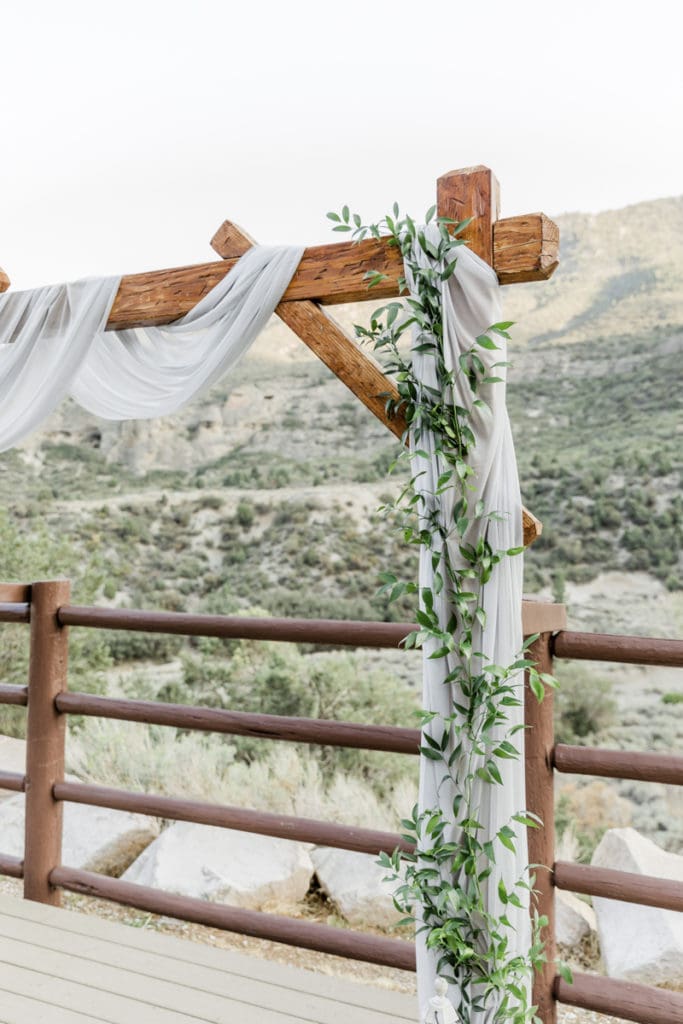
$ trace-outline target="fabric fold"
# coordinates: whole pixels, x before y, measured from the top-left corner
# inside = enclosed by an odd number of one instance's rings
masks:
[[[115,420],[149,418],[172,414],[226,374],[248,350],[278,305],[301,259],[303,247],[253,247],[187,315],[171,324],[118,331],[104,331],[121,278],[90,279],[0,296],[0,452],[15,446],[41,425],[67,396],[98,417]]]

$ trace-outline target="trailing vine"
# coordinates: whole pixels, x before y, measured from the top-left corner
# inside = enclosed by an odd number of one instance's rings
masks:
[[[448,815],[439,806],[419,812],[417,806],[402,824],[405,838],[415,843],[415,853],[381,854],[381,862],[398,883],[394,903],[423,932],[427,947],[437,952],[437,973],[452,984],[461,1002],[456,1007],[463,1024],[483,1019],[492,1024],[525,1024],[538,1020],[528,994],[531,974],[546,959],[540,933],[548,919],[536,916],[530,948],[523,954],[513,952],[510,906],[522,910],[528,905],[530,884],[528,869],[512,885],[506,884],[497,865],[503,849],[514,853],[520,828],[537,827],[540,821],[521,809],[491,837],[485,839],[473,793],[476,779],[492,786],[502,786],[501,761],[520,759],[514,735],[525,726],[510,724],[509,713],[522,705],[521,679],[527,670],[534,695],[541,701],[545,685],[556,685],[552,677],[539,673],[525,651],[536,637],[529,638],[511,665],[498,666],[477,649],[477,639],[486,624],[482,593],[502,559],[520,556],[523,547],[495,551],[489,542],[488,521],[506,512],[485,512],[482,501],[471,501],[474,488],[472,410],[484,407],[482,387],[503,382],[495,373],[502,361],[486,367],[482,351],[496,352],[500,338],[508,339],[509,322],[492,324],[450,369],[445,356],[441,288],[454,272],[465,222],[457,223],[428,211],[423,228],[394,205],[393,212],[377,224],[365,224],[345,206],[340,213],[328,213],[336,231],[351,232],[356,240],[384,237],[401,251],[406,273],[399,281],[399,294],[408,296],[375,309],[368,326],[356,325],[356,336],[381,354],[385,370],[395,378],[399,398],[388,400],[388,412],[403,411],[411,444],[411,480],[393,505],[385,508],[396,516],[405,541],[429,553],[433,571],[434,589],[383,572],[381,589],[394,601],[406,594],[418,595],[417,628],[405,640],[406,647],[427,647],[430,659],[446,659],[446,680],[458,695],[448,715],[423,710],[421,756],[444,767],[443,781],[454,795]],[[415,376],[413,354],[426,353],[433,362],[435,386],[429,386]],[[428,493],[420,482],[427,460],[437,459],[438,477],[435,489]],[[502,912],[496,916],[486,904],[484,889],[492,875]],[[465,381],[472,401],[461,406],[453,401],[454,385]],[[372,270],[366,276],[370,289],[385,276]],[[406,331],[413,334],[412,344],[406,344]]]

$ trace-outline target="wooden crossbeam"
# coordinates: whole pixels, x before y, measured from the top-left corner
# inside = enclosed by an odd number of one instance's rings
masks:
[[[392,417],[386,412],[387,398],[399,399],[398,391],[393,381],[384,374],[380,366],[353,341],[325,310],[311,300],[281,301],[275,312],[381,422],[401,440],[407,427],[404,414],[400,409]],[[240,258],[255,242],[249,235],[231,221],[225,221],[212,238],[211,244],[217,253],[227,259]],[[528,547],[540,534],[542,529],[540,521],[524,507],[522,511],[524,542]]]
[[[360,243],[344,242],[307,248],[297,271],[284,295],[284,302],[309,299],[322,304],[336,304],[392,297],[398,295],[398,279],[404,273],[400,253],[385,240],[368,239]],[[237,258],[227,258],[223,261],[124,276],[112,308],[107,327],[113,329],[172,322],[192,309],[234,266]],[[559,232],[556,224],[541,213],[497,221],[493,226],[492,263],[502,284],[545,280],[551,276],[558,264]],[[369,293],[365,274],[371,270],[387,274],[386,279]]]

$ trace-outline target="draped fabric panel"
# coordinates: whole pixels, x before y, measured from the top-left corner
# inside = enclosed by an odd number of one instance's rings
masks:
[[[470,519],[476,502],[482,499],[485,512],[500,512],[503,518],[488,521],[488,539],[494,551],[522,546],[521,500],[512,435],[506,408],[504,383],[481,385],[475,397],[463,375],[458,373],[450,400],[456,405],[470,410],[476,445],[468,460],[475,470],[469,499]],[[466,246],[458,247],[455,273],[441,286],[446,368],[458,370],[458,357],[473,348],[476,337],[501,320],[500,291],[495,272]],[[521,608],[523,563],[520,555],[501,560],[479,601],[486,613],[486,631],[477,625],[473,632],[473,652],[483,652],[491,662],[504,667],[516,660],[522,644]],[[445,468],[432,432],[411,438],[413,473],[420,496],[421,525],[427,529],[430,514],[439,507],[452,565],[462,567],[459,538],[452,529],[455,495],[451,489],[434,498],[439,477]],[[508,760],[501,765],[504,786],[474,780],[473,811],[484,827],[478,839],[488,840],[526,806],[522,731],[515,736],[515,744],[521,751],[520,761]],[[525,828],[517,826],[519,837],[516,853],[497,846],[497,866],[485,884],[485,906],[495,915],[506,913],[513,927],[509,933],[511,954],[527,955],[530,943],[529,908],[502,907],[496,887],[502,877],[509,892],[517,879],[524,877],[528,858]],[[444,717],[452,714],[454,700],[465,707],[468,703],[454,683],[445,683],[446,676],[455,668],[457,655],[429,660],[438,645],[430,640],[423,648],[423,707]],[[445,764],[421,757],[419,811],[441,808],[447,820],[452,819],[454,786],[443,782]],[[424,932],[418,935],[418,990],[421,1007],[434,992],[438,956],[426,948]],[[434,388],[437,384],[434,355],[428,351],[413,351],[413,370],[423,385]],[[505,377],[505,367],[492,365],[506,360],[505,341],[501,338],[499,351],[476,348],[490,376]],[[434,568],[429,550],[420,547],[419,585],[434,591]],[[446,586],[433,602],[443,628],[453,611]],[[509,726],[523,722],[523,708],[507,708]],[[471,523],[464,541],[475,544],[483,524]],[[496,1008],[472,1017],[472,1024],[490,1024]],[[427,238],[438,244],[438,230],[432,224],[426,229]],[[424,266],[426,258],[419,246],[414,247],[413,259]],[[482,398],[489,408],[473,407],[473,397]],[[457,991],[448,993],[457,1009],[460,1001]],[[448,840],[459,841],[455,828]],[[416,450],[427,451],[429,459],[416,454]],[[415,345],[426,339],[417,334]],[[480,663],[475,660],[473,671],[479,671]],[[443,722],[436,720],[438,733]]]
[[[13,447],[39,426],[66,396],[95,415],[107,419],[151,418],[173,413],[228,372],[249,348],[274,311],[298,266],[304,248],[256,246],[244,255],[235,267],[184,317],[170,325],[104,332],[105,325],[119,285],[120,278],[91,279],[0,296],[0,451]]]

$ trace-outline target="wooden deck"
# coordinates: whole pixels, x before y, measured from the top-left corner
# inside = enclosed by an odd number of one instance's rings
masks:
[[[102,1021],[117,1024],[170,1024],[199,1021],[221,1024],[398,1024],[417,1020],[415,998],[310,972],[16,898],[0,894],[0,1024],[83,1024]]]

